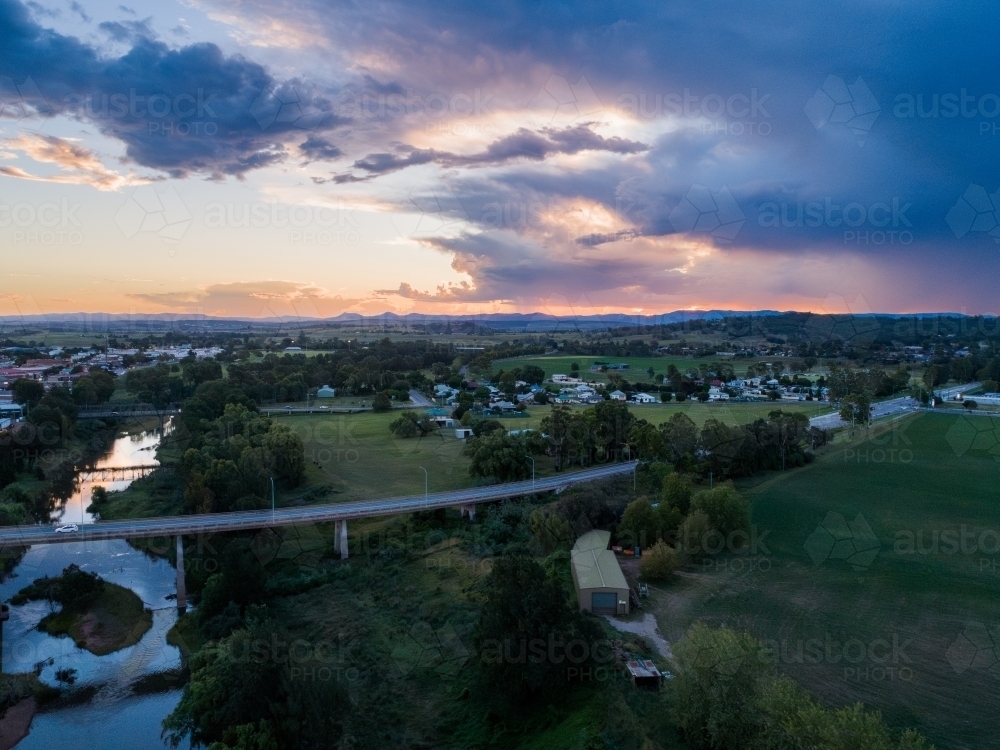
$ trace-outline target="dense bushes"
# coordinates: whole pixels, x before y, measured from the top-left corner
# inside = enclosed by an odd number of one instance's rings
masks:
[[[697,750],[926,750],[932,747],[915,731],[904,731],[899,738],[893,737],[878,713],[865,711],[860,704],[835,710],[826,709],[789,679],[775,675],[771,658],[762,645],[749,635],[696,623],[673,649],[676,674],[668,685],[673,717],[690,745]]]

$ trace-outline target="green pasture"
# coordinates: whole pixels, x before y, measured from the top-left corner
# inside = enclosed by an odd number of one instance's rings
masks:
[[[1000,473],[1000,419],[931,413],[900,420],[864,438],[827,447],[825,454],[806,468],[747,481],[741,487],[752,501],[757,548],[711,556],[683,574],[674,584],[656,588],[652,599],[662,633],[673,641],[696,619],[747,630],[772,644],[778,668],[833,706],[861,702],[880,709],[894,728],[917,727],[941,748],[997,747],[993,731],[1000,651],[1000,501],[996,488]]]

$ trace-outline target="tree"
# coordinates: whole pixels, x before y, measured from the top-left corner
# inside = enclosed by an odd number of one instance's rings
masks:
[[[390,396],[383,392],[379,392],[374,398],[372,404],[373,410],[376,412],[387,412],[392,410],[392,402]]]
[[[181,395],[179,386],[182,386],[182,381],[171,377],[169,368],[163,364],[152,367],[130,370],[126,376],[126,391],[137,396],[139,400],[150,404],[158,411],[162,411],[170,405],[175,397]]]
[[[626,546],[630,547],[635,546],[646,547],[653,544],[657,540],[660,530],[656,512],[647,497],[641,497],[627,505],[618,529],[619,540]]]
[[[45,390],[44,386],[40,381],[24,378],[19,378],[12,383],[10,387],[13,395],[13,401],[19,404],[28,406],[29,409],[39,403],[45,395]]]
[[[708,515],[701,511],[692,511],[684,520],[678,529],[677,536],[677,548],[685,557],[696,559],[701,556],[706,539],[713,529],[712,522]]]
[[[501,482],[515,481],[531,478],[532,468],[528,454],[540,452],[540,447],[525,437],[508,435],[505,431],[497,431],[477,437],[474,436],[468,439],[462,453],[470,458],[469,475],[475,477],[491,478]]]
[[[174,748],[189,737],[192,745],[209,745],[219,741],[226,747],[267,750],[277,747],[336,747],[343,733],[343,723],[350,710],[349,698],[337,680],[305,682],[293,677],[288,666],[289,656],[279,645],[292,641],[258,607],[250,607],[244,627],[217,641],[211,641],[195,653],[190,664],[190,679],[176,708],[163,722],[164,734]],[[299,665],[306,669],[320,666],[312,661]],[[266,741],[272,730],[275,743]],[[258,725],[255,731],[248,731],[247,725]]]
[[[671,686],[674,697],[674,719],[693,748],[756,748],[755,739],[764,733],[766,725],[759,711],[751,710],[757,704],[765,679],[772,674],[759,645],[751,636],[724,628],[714,629],[696,621],[674,649],[677,672]]]
[[[409,438],[428,435],[436,428],[436,424],[427,417],[419,417],[412,411],[406,411],[398,418],[391,423],[389,427],[392,434],[401,438]]]
[[[749,531],[750,527],[749,517],[750,505],[736,490],[730,481],[717,486],[713,489],[700,492],[693,496],[691,503],[692,512],[701,512],[707,515],[713,528],[725,536],[737,531]]]
[[[668,449],[671,459],[676,462],[686,454],[693,453],[697,447],[698,429],[694,422],[685,413],[675,413],[668,421],[661,424],[659,428],[663,437],[664,445]]]
[[[633,425],[637,421],[635,416],[624,401],[609,400],[600,402],[593,407],[593,439],[596,447],[603,447],[606,455],[610,455],[620,459],[622,449],[626,444]]]
[[[870,419],[870,398],[864,393],[855,393],[844,397],[841,403],[840,413],[840,417],[843,421],[865,425],[867,425]]]
[[[273,426],[264,438],[264,447],[267,452],[267,459],[277,478],[284,480],[290,488],[298,486],[304,478],[305,468],[304,446],[300,436],[283,427]]]
[[[604,643],[597,625],[570,606],[565,588],[560,581],[550,577],[534,559],[526,556],[506,556],[497,559],[481,584],[486,598],[481,608],[475,631],[475,647],[481,658],[482,675],[486,684],[499,691],[513,705],[522,705],[533,697],[557,688],[567,681],[564,653],[547,657],[554,644],[581,640],[590,647],[579,666],[585,668],[602,653],[598,645]]]
[[[692,495],[692,488],[689,478],[679,473],[673,473],[665,477],[663,484],[662,498],[665,503],[677,509],[682,516],[686,516],[689,512]]]
[[[636,450],[639,459],[649,461],[666,457],[666,448],[664,444],[662,434],[656,427],[645,420],[639,420],[632,428],[629,437],[629,442]]]
[[[828,710],[789,679],[775,674],[773,663],[777,653],[747,634],[724,628],[712,628],[700,622],[694,624],[674,649],[675,674],[669,685],[673,717],[689,745],[697,750],[785,750],[792,748],[813,748],[825,750],[933,750],[924,738],[913,730],[905,730],[896,740],[877,712],[868,712],[859,704],[834,710]]]
[[[531,385],[540,385],[545,379],[545,373],[543,369],[535,365],[526,365],[521,370],[520,375],[520,379]]]
[[[644,579],[652,581],[663,581],[669,579],[680,565],[679,559],[676,551],[665,542],[661,540],[644,553],[640,563],[640,573]]]

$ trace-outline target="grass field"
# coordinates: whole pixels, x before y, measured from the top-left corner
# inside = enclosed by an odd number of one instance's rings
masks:
[[[1000,747],[995,731],[995,698],[1000,682],[996,664],[1000,658],[1000,505],[996,493],[1000,420],[931,413],[908,418],[866,440],[831,447],[817,462],[803,469],[746,483],[743,488],[753,502],[753,523],[761,546],[744,554],[711,559],[680,577],[678,583],[655,589],[652,600],[664,635],[674,641],[696,619],[748,630],[777,650],[777,667],[832,706],[862,701],[881,710],[891,726],[916,726],[941,748]],[[966,531],[965,548],[947,541]],[[833,548],[835,536],[845,540]]]
[[[674,364],[682,373],[703,363],[708,364],[723,361],[733,366],[739,376],[746,373],[746,368],[754,360],[726,358],[660,357],[601,357],[589,355],[577,356],[552,356],[524,357],[496,360],[493,365],[494,372],[502,369],[507,371],[528,365],[534,365],[543,369],[547,379],[556,373],[571,375],[570,365],[575,362],[580,366],[580,378],[602,382],[607,380],[606,373],[591,373],[590,368],[595,362],[616,363],[628,363],[631,369],[620,373],[628,382],[649,382],[650,378],[646,368],[652,367],[656,376],[666,374],[669,365]]]
[[[314,493],[319,488],[330,487],[331,493],[322,497],[325,503],[420,493],[424,490],[424,469],[428,471],[427,486],[429,493],[470,487],[475,482],[468,474],[468,460],[461,454],[464,442],[455,437],[454,429],[443,429],[428,437],[403,439],[394,437],[389,430],[390,423],[399,417],[399,413],[362,412],[357,414],[299,415],[277,419],[303,438],[307,464],[307,482],[287,497],[286,501]],[[819,411],[819,405],[800,403],[777,405],[770,403],[707,404],[686,402],[681,404],[639,405],[632,407],[637,415],[657,425],[679,411],[688,414],[699,426],[711,416],[733,425],[750,422],[776,408],[813,414]],[[508,429],[537,429],[552,407],[537,406],[529,409],[529,418],[500,419]],[[536,476],[540,478],[555,473],[554,460],[547,456],[535,456]]]

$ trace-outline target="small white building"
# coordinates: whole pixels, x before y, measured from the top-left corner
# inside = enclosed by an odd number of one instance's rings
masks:
[[[473,429],[465,427],[455,428],[455,435],[457,439],[464,440],[473,436]]]
[[[637,403],[645,404],[656,403],[657,399],[653,396],[649,394],[645,393],[638,393],[633,395],[633,401]]]
[[[317,398],[332,398],[336,396],[336,389],[332,388],[328,385],[324,385],[318,389],[316,395]]]
[[[626,401],[627,398],[625,393],[619,390],[614,390],[609,395],[611,400]]]

